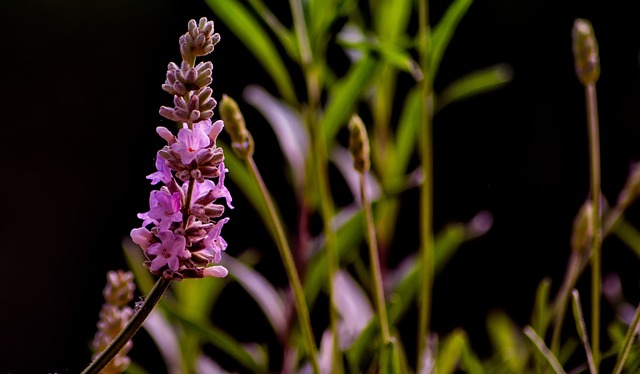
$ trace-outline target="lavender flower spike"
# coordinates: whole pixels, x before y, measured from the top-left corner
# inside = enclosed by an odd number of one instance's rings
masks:
[[[221,266],[210,266],[219,262],[228,243],[221,237],[221,230],[230,218],[221,218],[226,208],[217,199],[224,198],[227,206],[233,209],[231,196],[224,184],[224,175],[228,171],[224,164],[224,152],[215,142],[224,125],[223,120],[211,121],[217,102],[212,96],[213,91],[210,87],[213,66],[211,62],[194,63],[196,58],[209,54],[220,39],[219,35],[213,33],[213,23],[202,17],[197,23],[194,19],[189,22],[187,33],[180,37],[180,50],[183,60],[180,64],[170,63],[162,89],[173,96],[173,107],[160,107],[160,114],[168,119],[178,122],[177,134],[162,125],[156,128],[157,134],[168,143],[156,153],[155,171],[147,176],[152,185],[162,184],[158,189],[150,193],[149,211],[137,215],[143,221],[141,227],[132,230],[130,234],[133,241],[141,247],[147,259],[144,264],[152,273],[168,279],[199,278],[207,276],[225,277],[229,271]]]

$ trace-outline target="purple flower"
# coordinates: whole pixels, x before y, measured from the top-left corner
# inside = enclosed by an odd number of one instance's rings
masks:
[[[209,136],[203,131],[202,126],[196,127],[192,130],[186,127],[179,130],[178,135],[178,141],[170,146],[173,150],[180,154],[182,163],[186,165],[190,164],[195,158],[197,152],[210,144]]]
[[[150,244],[154,237],[151,232],[144,227],[131,230],[130,235],[131,238],[134,243],[139,245],[143,250],[147,250]]]
[[[177,271],[180,264],[178,259],[187,259],[192,255],[186,248],[186,241],[184,237],[180,235],[176,236],[172,231],[161,231],[158,235],[161,241],[160,243],[155,243],[149,246],[147,253],[157,256],[151,261],[150,270],[157,273],[163,266],[168,265],[168,268],[173,272]]]
[[[167,165],[166,160],[160,155],[159,151],[156,156],[156,160],[155,164],[157,171],[147,176],[146,178],[151,180],[151,184],[154,185],[160,182],[167,184],[173,179],[170,168]]]
[[[164,186],[161,190],[150,192],[150,211],[145,213],[138,214],[138,218],[144,219],[143,226],[146,226],[151,223],[158,225],[160,229],[164,230],[168,229],[172,222],[178,222],[182,221],[181,202],[181,197],[179,192],[174,192],[172,195]]]
[[[231,204],[232,199],[231,195],[229,191],[224,184],[225,174],[229,171],[225,167],[224,163],[222,162],[219,167],[220,174],[215,189],[215,193],[216,197],[224,197],[226,201],[227,206],[232,209],[234,208]]]
[[[213,262],[218,263],[221,259],[221,252],[227,249],[227,243],[220,235],[222,228],[222,226],[228,222],[229,218],[227,217],[220,220],[216,223],[212,229],[208,234],[203,243],[207,252],[213,257]]]

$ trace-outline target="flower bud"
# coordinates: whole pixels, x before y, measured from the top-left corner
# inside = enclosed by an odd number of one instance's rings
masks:
[[[228,271],[225,267],[221,266],[212,266],[204,269],[203,274],[204,276],[208,276],[222,278],[226,277],[228,275]]]
[[[354,160],[354,167],[358,172],[363,173],[367,172],[370,166],[369,153],[369,143],[366,129],[362,121],[358,115],[353,115],[349,124],[349,129],[350,133],[349,140],[349,147]]]
[[[220,114],[225,124],[224,128],[231,138],[232,148],[237,155],[243,158],[247,158],[253,155],[253,140],[249,132],[247,131],[244,118],[236,102],[228,96],[223,94],[223,97],[220,103]]]
[[[573,42],[572,46],[574,57],[576,74],[583,85],[593,84],[598,80],[600,72],[598,46],[592,25],[588,20],[578,18],[574,22],[572,33]]]
[[[574,252],[578,252],[583,251],[588,243],[592,242],[593,234],[593,203],[589,200],[583,204],[574,220],[571,238],[571,247]]]

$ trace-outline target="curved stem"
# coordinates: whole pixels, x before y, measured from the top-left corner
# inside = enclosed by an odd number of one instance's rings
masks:
[[[386,305],[383,287],[383,283],[376,236],[372,210],[366,194],[365,174],[360,172],[360,187],[361,199],[363,206],[369,244],[369,249],[370,265],[374,283],[377,308],[379,317],[383,342],[383,349],[390,340],[390,332],[388,319],[386,311]]]
[[[252,156],[246,158],[247,166],[258,184],[263,199],[266,205],[276,231],[276,243],[291,285],[294,297],[294,301],[298,317],[307,347],[308,354],[314,374],[320,374],[320,371],[317,356],[317,349],[310,321],[310,317],[301,283],[290,248],[285,235],[282,223],[277,214],[273,203],[265,184],[255,163]]]
[[[600,214],[600,185],[601,181],[600,166],[600,156],[599,133],[595,83],[589,83],[585,87],[590,150],[591,189],[593,204],[593,237],[592,262],[592,348],[595,367],[598,369],[600,361],[600,307],[602,283],[601,266],[601,230],[602,224]]]
[[[143,324],[146,319],[158,302],[171,283],[171,279],[160,277],[139,309],[137,310],[128,323],[112,342],[90,365],[86,367],[82,374],[95,374],[99,373],[137,332]]]

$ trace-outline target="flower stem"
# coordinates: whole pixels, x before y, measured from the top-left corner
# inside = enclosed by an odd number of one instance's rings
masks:
[[[137,332],[153,309],[157,304],[171,283],[171,279],[160,277],[150,292],[140,308],[138,309],[124,328],[116,337],[108,347],[92,362],[85,369],[81,374],[95,374],[99,373]]]
[[[305,78],[307,91],[308,101],[307,126],[313,137],[312,141],[315,158],[315,166],[319,187],[321,207],[321,213],[326,241],[327,259],[327,283],[329,299],[329,312],[332,335],[332,373],[337,374],[342,373],[342,359],[338,343],[338,330],[337,313],[333,304],[333,278],[339,265],[336,250],[336,244],[337,240],[335,232],[331,226],[331,220],[334,215],[333,201],[330,191],[328,177],[326,171],[327,160],[326,147],[322,133],[317,121],[320,104],[320,85],[318,73],[314,63],[314,55],[310,44],[309,35],[304,15],[302,0],[289,0],[292,13],[296,35],[300,52],[300,61]]]
[[[585,91],[587,110],[588,129],[589,133],[591,181],[591,189],[593,204],[593,237],[592,260],[592,345],[595,367],[599,369],[600,357],[600,309],[602,284],[601,265],[601,230],[602,224],[601,220],[599,196],[601,187],[599,130],[598,119],[595,81],[585,85]]]
[[[421,246],[421,262],[422,280],[420,298],[418,338],[418,370],[420,370],[421,356],[424,352],[428,341],[434,271],[434,241],[432,229],[432,218],[433,212],[432,202],[433,198],[432,183],[433,166],[432,153],[432,140],[431,136],[432,130],[432,90],[428,62],[430,58],[430,29],[428,21],[429,17],[428,0],[419,0],[419,31],[420,39],[419,48],[421,68],[423,75],[423,79],[420,83],[422,99],[424,100],[422,107],[421,146],[421,163],[423,174],[423,181],[420,191],[420,224]]]
[[[255,163],[251,155],[245,159],[248,169],[250,170],[258,185],[276,231],[277,247],[279,251],[293,291],[294,301],[298,317],[307,347],[309,357],[314,374],[319,374],[320,372],[317,356],[317,349],[310,321],[310,317],[301,283],[293,258],[292,254],[283,229],[282,223],[277,214],[273,203],[265,184]]]
[[[386,311],[386,305],[383,287],[383,282],[376,236],[372,210],[366,194],[365,174],[360,172],[360,190],[368,236],[369,246],[369,253],[371,270],[373,278],[375,290],[376,301],[380,323],[383,342],[383,349],[390,340],[390,332],[388,319]]]
[[[614,368],[613,373],[617,374],[621,373],[625,363],[627,359],[632,345],[635,340],[636,333],[637,333],[640,322],[640,304],[636,310],[633,320],[625,336],[624,341],[622,345],[623,348],[619,351],[618,355],[618,359]]]

